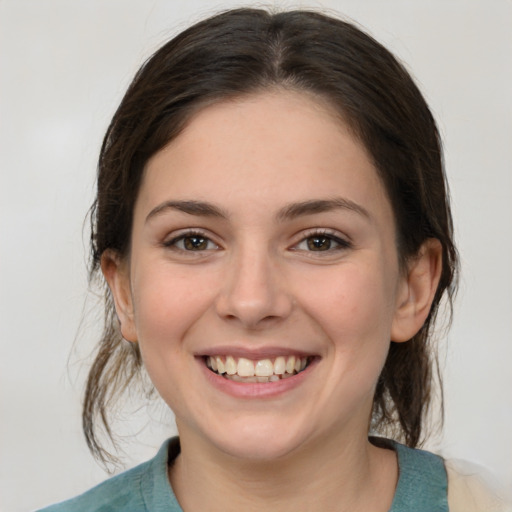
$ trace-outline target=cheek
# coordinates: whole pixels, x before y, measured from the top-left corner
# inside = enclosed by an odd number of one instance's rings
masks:
[[[332,361],[331,386],[335,395],[341,400],[350,400],[346,395],[348,387],[356,398],[362,395],[369,397],[373,395],[373,390],[384,364],[389,349],[391,328],[393,316],[394,286],[385,273],[375,271],[376,266],[356,265],[347,266],[322,279],[316,279],[316,287],[309,282],[303,287],[309,292],[303,296],[303,307],[329,341],[327,360]]]
[[[186,415],[187,407],[185,397],[190,397],[192,392],[183,376],[194,370],[195,360],[190,355],[187,338],[191,331],[211,305],[216,284],[212,282],[212,277],[198,275],[198,272],[184,272],[175,268],[171,269],[165,265],[145,265],[134,281],[133,291],[135,323],[143,362],[151,380],[163,399],[178,417]],[[200,402],[200,396],[194,399]]]
[[[393,272],[381,272],[378,265],[347,265],[332,272],[319,271],[302,279],[300,288],[307,292],[301,294],[303,307],[314,317],[318,319],[318,324],[333,333],[337,334],[336,338],[351,338],[355,336],[362,338],[371,333],[375,335],[379,332],[389,340],[389,334],[394,311],[395,291],[394,281],[387,276]]]
[[[140,342],[146,345],[164,344],[167,349],[176,348],[192,325],[199,319],[210,306],[216,289],[215,276],[210,276],[189,270],[185,271],[179,269],[156,265],[145,267],[146,271],[138,275],[133,289],[135,322]]]

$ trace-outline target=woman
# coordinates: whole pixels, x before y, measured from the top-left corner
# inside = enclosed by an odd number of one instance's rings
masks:
[[[155,388],[175,414],[179,437],[166,443],[153,460],[108,481],[80,497],[47,510],[328,510],[417,511],[470,510],[470,504],[461,504],[453,474],[440,457],[417,449],[424,436],[424,421],[430,405],[435,359],[429,336],[441,298],[454,295],[457,258],[437,127],[425,102],[409,75],[387,50],[352,25],[315,13],[298,11],[274,14],[259,10],[244,9],[225,12],[191,27],[161,48],[139,71],[109,126],[100,155],[97,198],[92,215],[92,276],[102,273],[106,281],[106,325],[99,351],[89,377],[84,408],[84,428],[91,451],[103,459],[107,455],[98,441],[99,424],[110,434],[108,414],[112,402],[145,368]]]

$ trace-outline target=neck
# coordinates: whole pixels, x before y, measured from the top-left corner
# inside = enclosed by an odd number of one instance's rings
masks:
[[[170,480],[176,495],[184,511],[189,512],[204,510],[228,512],[274,510],[282,512],[306,510],[359,511],[386,511],[390,508],[397,480],[398,469],[394,452],[374,447],[365,437],[347,440],[335,439],[329,442],[322,440],[303,447],[288,455],[272,461],[241,460],[210,446],[190,434],[180,436],[182,452],[170,470]]]

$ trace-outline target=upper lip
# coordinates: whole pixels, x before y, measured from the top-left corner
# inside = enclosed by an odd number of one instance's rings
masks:
[[[253,360],[270,359],[282,356],[309,357],[319,355],[311,351],[299,350],[295,348],[277,347],[279,346],[259,347],[258,348],[252,347],[248,348],[234,345],[227,345],[225,346],[217,346],[206,349],[195,354],[197,357],[220,356],[232,356],[238,358],[242,357],[248,359]]]

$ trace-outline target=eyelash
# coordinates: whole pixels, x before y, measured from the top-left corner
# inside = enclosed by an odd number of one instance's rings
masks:
[[[293,250],[302,250],[306,252],[317,253],[338,251],[352,248],[352,243],[346,239],[340,237],[330,231],[325,229],[313,230],[307,233],[301,238],[300,242],[294,245]],[[323,239],[329,242],[329,246],[327,249],[312,250],[308,243],[309,240],[316,239]],[[308,248],[299,248],[303,244],[307,244]],[[334,247],[330,246],[333,241],[337,245]]]
[[[180,235],[175,237],[168,241],[162,242],[164,247],[190,253],[195,252],[201,252],[209,250],[212,250],[211,248],[199,249],[196,250],[178,246],[179,242],[185,244],[187,239],[191,239],[195,238],[203,240],[207,245],[212,243],[215,247],[213,249],[214,250],[220,247],[214,242],[204,233],[199,230],[191,230],[180,234]]]
[[[351,242],[334,234],[328,230],[323,229],[321,230],[313,230],[305,234],[298,243],[293,246],[291,250],[300,251],[315,253],[330,252],[349,249],[353,246]],[[197,252],[203,252],[211,250],[215,250],[220,247],[208,237],[205,233],[198,230],[191,230],[183,233],[162,244],[164,247],[190,253]],[[192,238],[200,239],[200,243],[205,243],[207,247],[193,249],[185,246],[187,240],[194,239]],[[322,249],[318,245],[318,250],[314,250],[308,242],[315,239],[327,241],[329,245],[326,249]],[[208,244],[214,244],[213,248],[208,248]],[[301,244],[306,244],[307,248],[301,248]],[[330,247],[333,242],[336,247]],[[182,246],[179,245],[181,242]]]

